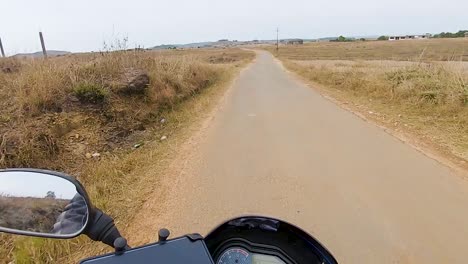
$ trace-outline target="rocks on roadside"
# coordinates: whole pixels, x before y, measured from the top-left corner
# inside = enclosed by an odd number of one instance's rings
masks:
[[[95,153],[90,154],[92,153],[87,153],[85,154],[86,158],[90,159],[93,158],[97,159],[98,158],[102,155],[101,154],[97,152],[93,152]]]
[[[84,144],[80,143],[76,143],[72,142],[73,146],[72,151],[72,153],[78,156],[85,155],[86,151],[86,146]]]
[[[139,148],[145,144],[143,143],[138,143],[134,145],[133,148],[135,149]]]
[[[143,70],[139,69],[130,68],[125,70],[121,77],[119,81],[113,82],[110,87],[117,93],[129,95],[136,94],[144,94],[148,85],[150,81],[148,74]]]
[[[167,136],[163,136],[159,139],[162,141],[166,140],[167,138]]]

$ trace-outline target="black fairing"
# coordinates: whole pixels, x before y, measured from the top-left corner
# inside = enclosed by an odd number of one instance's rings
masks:
[[[276,255],[287,263],[307,264],[312,263],[320,263],[333,264],[338,263],[326,248],[310,235],[297,227],[283,221],[271,218],[254,216],[247,216],[231,220],[223,224],[208,234],[205,240],[207,247],[215,262],[222,252],[230,247],[237,246],[243,247],[250,251],[257,253],[266,253],[272,255]]]

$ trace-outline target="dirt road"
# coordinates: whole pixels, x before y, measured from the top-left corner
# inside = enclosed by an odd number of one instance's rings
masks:
[[[314,235],[334,254],[340,263],[468,263],[468,181],[451,170],[391,136],[379,128],[342,109],[291,77],[268,53],[259,52],[255,63],[243,72],[229,91],[217,112],[205,125],[201,132],[189,142],[176,163],[172,164],[173,171],[148,201],[128,235],[134,243],[153,240],[159,227],[168,227],[175,235],[187,232],[199,232],[203,234],[225,219],[243,214],[258,214],[275,216],[297,224]],[[161,188],[168,195],[162,202]]]

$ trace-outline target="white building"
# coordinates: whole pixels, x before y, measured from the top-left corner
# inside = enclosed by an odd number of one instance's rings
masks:
[[[424,34],[426,35],[407,35],[393,36],[389,36],[389,41],[404,40],[421,39],[427,39],[431,37],[433,35],[429,34]]]

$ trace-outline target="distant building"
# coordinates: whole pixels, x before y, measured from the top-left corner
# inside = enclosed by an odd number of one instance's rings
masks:
[[[465,38],[468,38],[468,32],[465,32],[464,34]]]
[[[287,41],[287,44],[290,45],[301,45],[305,42],[301,39],[291,39]]]
[[[404,40],[424,39],[427,39],[433,36],[430,34],[426,34],[424,35],[407,35],[393,36],[389,36],[389,41]]]

